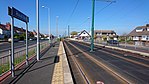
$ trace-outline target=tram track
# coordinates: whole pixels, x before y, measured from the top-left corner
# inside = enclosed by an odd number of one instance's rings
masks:
[[[120,78],[124,81],[126,82],[124,84],[127,82],[127,83],[129,83],[129,84],[136,84],[137,82],[138,84],[141,83],[141,84],[145,84],[149,82],[147,80],[148,80],[148,78],[143,78],[143,79],[140,79],[141,77],[148,77],[147,71],[148,71],[148,65],[147,64],[139,63],[139,62],[137,63],[136,61],[133,60],[133,61],[130,59],[128,60],[127,58],[123,58],[121,56],[118,55],[115,55],[115,53],[111,55],[111,52],[106,51],[105,48],[102,47],[98,47],[97,46],[95,47],[95,52],[92,53],[88,52],[87,54],[85,50],[82,50],[84,48],[84,49],[86,48],[89,49],[89,46],[75,42],[72,42],[72,41],[69,42],[70,45],[72,45],[77,50],[85,55],[84,56],[87,56],[89,59],[92,60],[93,62],[96,62],[97,65],[101,67],[101,66],[105,68],[105,70],[108,70],[111,73],[115,75],[115,77]],[[136,64],[136,66],[134,66],[134,68],[140,68],[141,67],[142,68],[143,67],[144,69],[140,69],[140,73],[137,74],[141,74],[139,78],[139,75],[134,75],[134,73],[139,72],[139,70],[134,70],[133,67],[129,67],[135,64]],[[124,65],[122,65],[123,67],[114,65],[114,62],[117,63],[116,61],[119,61],[120,60],[120,62],[123,61],[123,63],[125,63]],[[98,55],[100,52],[102,54],[104,53],[104,55],[107,55],[107,57],[109,57],[109,59],[108,58],[107,59],[105,59],[106,56],[104,57],[104,59],[102,57],[100,57],[100,55]],[[128,69],[128,70],[123,70],[122,68],[124,68],[124,67],[132,68],[132,71],[131,71],[131,69]],[[118,60],[109,60],[110,59],[114,58]],[[106,52],[101,52],[102,50]],[[132,71],[134,71],[134,73],[131,73]],[[128,66],[126,65],[125,64],[129,64]],[[110,70],[112,70],[111,72]],[[84,46],[86,46],[84,47]],[[148,61],[146,60],[146,61]],[[108,62],[108,61],[110,61]],[[67,41],[68,42],[68,41]],[[83,45],[84,45],[84,46]],[[103,49],[102,48],[103,48]],[[108,52],[108,53],[107,52]],[[110,56],[109,55],[110,55]],[[107,61],[108,60],[108,61]],[[125,63],[126,62],[126,63]],[[121,64],[121,63],[120,63]],[[145,68],[144,67],[145,67]],[[142,75],[142,76],[141,76]]]
[[[100,74],[103,74],[99,72],[97,73],[92,72],[93,76],[94,74],[98,80],[95,81],[95,79],[91,77],[89,79],[90,81],[94,81],[90,83],[93,84],[94,84],[98,81],[103,81],[107,84],[111,84],[111,82],[114,82],[112,84],[119,84],[117,83],[126,84],[130,84],[131,83],[132,84],[132,82],[129,81],[119,75],[113,71],[109,68],[107,67],[102,63],[95,59],[91,56],[88,54],[84,52],[86,51],[83,51],[77,48],[77,47],[70,43],[66,43],[68,44],[75,48],[76,52],[77,51],[79,52],[77,53],[74,53],[75,55],[79,55],[77,54],[80,53],[83,53],[80,55],[82,55],[87,58],[84,59],[87,59],[87,62],[92,64],[93,65],[94,63],[94,66],[93,67],[91,66],[90,69],[93,70],[91,68],[96,71],[97,68],[97,71],[102,71],[105,75],[106,78],[105,79],[103,75]],[[111,77],[113,78],[109,79],[111,81],[105,81],[109,78],[107,77]],[[90,76],[91,76],[91,73],[88,73],[85,75]],[[79,64],[83,64],[81,65],[85,66],[87,65],[82,65],[84,64],[79,61]],[[85,71],[88,69],[84,69],[83,68],[84,72],[88,72],[90,71]],[[95,69],[94,67],[95,65],[96,67]]]

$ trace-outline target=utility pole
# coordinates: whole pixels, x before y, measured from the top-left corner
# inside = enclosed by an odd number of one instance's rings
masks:
[[[48,11],[48,21],[49,33],[49,43],[51,43],[51,37],[50,24],[50,8],[47,7]]]
[[[91,50],[90,51],[92,52],[94,48],[94,16],[95,4],[95,0],[92,0],[92,22],[91,35]]]
[[[91,48],[90,52],[92,52],[94,48],[94,16],[95,4],[95,0],[92,0],[92,21],[91,34],[91,45],[90,50]],[[105,0],[101,0],[102,1],[114,3],[112,2],[116,2],[117,1]],[[101,1],[99,0],[97,0],[99,1]]]
[[[68,37],[70,36],[69,33],[70,35],[69,31],[70,31],[69,27],[70,28],[68,24]]]
[[[59,37],[58,34],[58,20],[59,16],[56,16],[56,31],[57,39]]]
[[[36,0],[36,17],[37,29],[37,61],[41,60],[40,59],[40,48],[39,35],[39,0]]]

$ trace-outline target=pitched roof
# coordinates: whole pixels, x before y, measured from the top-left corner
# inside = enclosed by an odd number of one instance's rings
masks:
[[[149,28],[149,26],[145,25],[147,26],[139,26],[137,27],[127,35],[130,36],[136,36],[149,35],[149,31],[146,30]],[[136,28],[137,29],[140,28],[144,30],[141,32],[136,32]]]
[[[90,35],[86,30],[82,30],[84,31],[81,31],[79,35],[76,36],[80,36],[83,32],[86,32],[90,37]]]
[[[5,28],[5,25],[1,24],[0,25],[0,29],[5,30],[9,31]]]
[[[96,32],[101,33],[115,33],[115,34],[117,33],[112,30],[96,30],[93,32],[98,33]]]
[[[19,28],[14,26],[14,31],[16,31],[25,32],[26,30],[22,28]]]
[[[34,30],[33,29],[33,34],[36,35],[37,35],[36,31]]]
[[[36,35],[37,35],[37,33],[34,29],[33,31],[33,34]],[[40,37],[42,35],[44,35],[39,32]]]

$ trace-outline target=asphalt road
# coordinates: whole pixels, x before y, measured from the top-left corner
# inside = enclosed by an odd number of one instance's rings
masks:
[[[9,55],[9,51],[11,48],[10,49],[11,43],[2,43],[4,44],[0,44],[0,57],[7,56]],[[15,52],[17,52],[21,50],[24,50],[26,46],[24,41],[19,41],[21,42],[15,42],[14,45]],[[27,46],[31,47],[35,46],[36,42],[37,41],[29,41],[29,45]],[[39,42],[45,42],[48,40],[42,40]],[[25,54],[25,51],[24,52]]]
[[[0,44],[0,52],[6,50],[10,49],[11,47],[11,43],[7,43],[9,42],[5,43],[7,42]],[[25,41],[21,41],[17,42],[14,42],[14,48],[26,47],[25,46]],[[28,45],[31,45],[36,44],[36,40],[32,40],[34,41],[30,41],[29,40]],[[46,41],[48,40],[40,40],[40,42]]]
[[[121,76],[127,80],[133,82],[135,84],[149,84],[149,59],[140,58],[135,56],[132,55],[134,54],[128,54],[130,55],[126,56],[120,52],[115,50],[102,48],[100,47],[96,47],[94,52],[90,52],[89,46],[84,44],[81,44],[77,42],[70,41],[71,43],[80,49],[84,52],[88,54],[94,58],[95,59],[104,64],[112,70],[113,70]],[[119,77],[117,77],[107,70],[100,66],[98,66],[96,62],[88,58],[82,54],[83,53],[79,51],[67,43],[67,44],[77,60],[78,60],[80,64],[83,68],[89,79],[91,79],[92,82],[95,83],[98,81],[102,81],[106,84],[125,84],[125,82],[124,81],[120,81]],[[75,79],[78,80],[80,79]],[[71,66],[73,66],[72,64]]]

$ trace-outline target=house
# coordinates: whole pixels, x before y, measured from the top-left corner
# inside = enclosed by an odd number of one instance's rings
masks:
[[[20,35],[26,32],[26,30],[25,29],[14,26],[14,34],[16,34]],[[10,31],[11,31],[11,24],[10,23],[6,23],[6,29]]]
[[[96,30],[94,31],[95,37],[96,38],[98,39],[96,40],[102,41],[111,40],[109,39],[117,40],[118,36],[115,31],[111,30]]]
[[[81,31],[79,34],[78,32],[77,38],[82,40],[89,39],[90,39],[90,34],[85,30]]]
[[[5,39],[3,38],[10,37],[10,31],[4,27],[6,26],[2,24],[0,24],[0,38]]]
[[[26,32],[26,30],[22,28],[19,28],[14,26],[14,31],[19,35],[20,35]]]
[[[149,45],[149,24],[146,24],[146,26],[139,26],[137,27],[127,35],[130,37],[132,37],[130,38],[134,41],[135,45]]]
[[[34,37],[38,38],[37,37],[37,33],[34,29],[33,32]],[[43,34],[39,33],[39,37],[43,36],[41,35]]]

